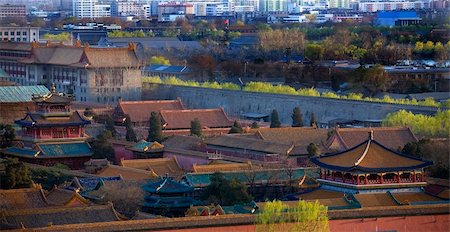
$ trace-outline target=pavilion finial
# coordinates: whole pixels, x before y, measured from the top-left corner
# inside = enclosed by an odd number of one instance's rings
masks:
[[[369,140],[373,140],[374,138],[374,134],[373,136],[374,132],[375,131],[371,130],[367,133],[369,133]]]

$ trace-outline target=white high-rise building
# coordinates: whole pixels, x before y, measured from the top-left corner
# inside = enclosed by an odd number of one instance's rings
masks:
[[[73,15],[78,18],[93,18],[106,17],[110,17],[111,15],[111,5],[107,4],[102,4],[97,0],[73,0]]]
[[[265,12],[287,12],[288,10],[288,6],[289,0],[260,0],[259,7],[260,7],[260,11]]]
[[[342,9],[348,9],[352,8],[350,6],[350,0],[330,0],[329,3],[329,8]]]

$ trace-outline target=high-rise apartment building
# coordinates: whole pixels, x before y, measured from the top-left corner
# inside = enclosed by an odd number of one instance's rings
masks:
[[[103,4],[101,3],[97,0],[73,0],[73,15],[78,18],[93,18],[106,17],[110,17],[111,15],[111,5],[109,4]]]
[[[329,8],[340,9],[350,9],[350,0],[330,0],[329,3]]]
[[[288,0],[260,0],[259,5],[260,9],[258,9],[262,12],[280,12],[285,11],[285,13],[288,9]]]

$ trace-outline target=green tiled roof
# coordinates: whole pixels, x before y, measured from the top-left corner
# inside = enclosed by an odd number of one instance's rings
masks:
[[[91,152],[90,148],[86,142],[80,142],[76,143],[72,143],[50,144],[38,144],[42,153],[40,157],[44,156],[47,157],[70,157],[83,156],[87,156],[91,155],[92,152]]]
[[[260,183],[268,181],[285,181],[289,180],[289,173],[291,173],[290,178],[293,180],[302,178],[306,174],[312,177],[317,176],[317,169],[309,169],[297,168],[299,169],[287,170],[282,170],[278,169],[268,170],[246,171],[226,172],[222,172],[225,178],[230,180],[233,178],[235,178],[242,183],[248,184],[251,180],[255,183]],[[210,178],[214,173],[188,173],[185,175],[185,179],[188,184],[194,187],[202,187],[206,186],[210,184]]]
[[[176,193],[181,194],[193,191],[193,187],[187,185],[182,183],[180,183],[168,177],[164,177],[166,178],[162,178],[158,181],[154,182],[152,181],[147,184],[143,186],[143,190],[150,193],[154,193],[171,194]]]
[[[40,152],[34,150],[21,148],[11,147],[4,149],[3,152],[7,154],[16,155],[24,157],[35,157],[36,154]]]
[[[32,96],[33,94],[38,95],[42,95],[49,94],[50,92],[45,86],[41,85],[36,85],[38,86],[0,86],[0,102],[14,103],[15,102],[31,102],[32,100]]]
[[[148,147],[152,145],[152,142],[148,142],[144,140],[142,140],[138,142],[129,149],[131,149],[137,151],[145,152],[144,151],[144,150],[147,146]]]

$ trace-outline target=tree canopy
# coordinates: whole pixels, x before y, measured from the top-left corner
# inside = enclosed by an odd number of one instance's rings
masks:
[[[10,125],[8,125],[0,124],[0,148],[3,148],[12,146],[12,142],[14,141],[15,137],[15,132],[14,128]]]
[[[278,200],[274,200],[272,201],[267,201],[262,208],[261,212],[257,215],[256,222],[256,231],[272,232],[279,231],[297,231],[320,232],[329,231],[328,214],[327,215],[328,210],[326,206],[320,205],[318,201],[314,202],[299,201],[296,206],[289,206]]]
[[[191,123],[190,134],[196,136],[201,137],[202,135],[202,126],[200,120],[197,118],[195,118]]]
[[[137,141],[137,137],[135,132],[132,126],[132,123],[130,118],[129,115],[126,115],[125,123],[126,131],[126,139],[127,141],[131,141],[135,142]]]
[[[152,56],[149,61],[150,64],[153,65],[171,65],[169,59],[168,59],[163,56]]]
[[[15,159],[8,158],[5,162],[5,172],[0,175],[0,185],[2,189],[7,189],[26,188],[31,187],[32,183],[31,175],[30,170],[24,163]]]
[[[273,110],[271,114],[271,121],[270,128],[279,128],[281,127],[281,123],[279,119],[279,116],[277,110]]]
[[[317,119],[314,113],[311,113],[310,118],[310,126],[313,127],[317,127]]]
[[[243,129],[240,124],[236,121],[234,121],[233,125],[229,132],[229,134],[239,133],[243,133]]]
[[[210,178],[210,184],[206,187],[202,198],[210,203],[217,204],[224,206],[229,206],[237,204],[247,203],[251,201],[253,197],[248,194],[246,185],[243,184],[234,178],[230,180],[226,179],[224,174],[215,172]]]
[[[293,122],[292,123],[292,127],[300,127],[304,126],[303,120],[303,116],[301,111],[299,107],[295,107],[293,111],[292,118]]]
[[[148,134],[147,140],[150,142],[155,141],[160,143],[161,142],[164,140],[164,137],[162,133],[162,124],[161,119],[159,113],[155,112],[151,112],[149,129]]]
[[[110,141],[113,137],[111,132],[109,130],[105,130],[104,132],[98,135],[95,141],[91,143],[91,149],[93,153],[92,158],[95,159],[103,159],[105,158],[114,163],[116,163],[115,152],[114,147],[113,149],[112,144]]]
[[[437,112],[436,115],[432,116],[420,114],[415,114],[411,112],[402,110],[392,113],[388,114],[381,124],[384,126],[388,126],[392,127],[396,126],[405,127],[410,127],[411,129],[416,135],[430,137],[442,137],[446,138],[450,137],[450,110],[440,111]]]

